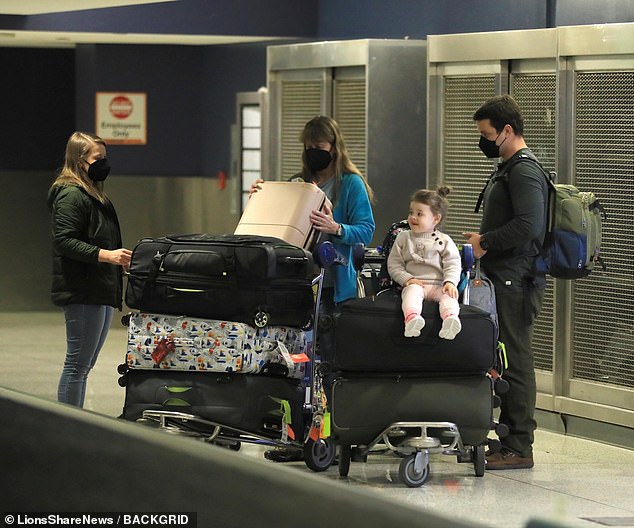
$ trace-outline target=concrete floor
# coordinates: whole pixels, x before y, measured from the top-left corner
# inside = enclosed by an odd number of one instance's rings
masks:
[[[395,508],[401,503],[463,520],[472,520],[489,526],[524,527],[531,521],[544,520],[548,523],[540,526],[591,527],[610,526],[634,526],[634,451],[538,429],[535,446],[535,467],[531,470],[487,472],[483,478],[474,477],[472,464],[459,464],[453,456],[433,455],[431,461],[431,478],[422,488],[409,489],[398,481],[399,458],[389,453],[373,453],[366,463],[352,463],[348,478],[340,478],[336,468],[318,474],[325,482],[334,480],[352,488],[362,488],[393,500]],[[49,400],[56,400],[57,385],[65,352],[65,331],[62,311],[45,312],[0,313],[0,386],[33,394]],[[122,409],[125,392],[117,383],[116,366],[125,359],[126,329],[119,324],[117,318],[94,370],[89,377],[85,408],[100,414],[117,417]],[[263,446],[242,445],[241,456],[262,458]],[[285,464],[301,472],[310,472],[303,462]],[[271,461],[271,471],[275,471],[276,464]]]

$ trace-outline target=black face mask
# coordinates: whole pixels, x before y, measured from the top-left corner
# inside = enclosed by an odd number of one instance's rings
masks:
[[[496,141],[499,136],[499,133],[495,140],[489,140],[482,136],[480,137],[479,144],[479,148],[484,154],[487,158],[496,158],[500,156],[499,147],[496,143]]]
[[[106,158],[103,158],[96,161],[89,165],[87,173],[88,177],[93,181],[100,182],[105,180],[109,174],[111,167],[110,167]]]
[[[310,148],[305,150],[306,162],[311,171],[318,172],[327,168],[332,160],[332,156],[328,151],[317,148]]]

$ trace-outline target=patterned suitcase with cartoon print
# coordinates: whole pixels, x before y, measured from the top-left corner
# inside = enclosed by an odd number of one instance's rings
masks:
[[[126,362],[129,369],[155,369],[189,371],[230,372],[248,374],[257,374],[265,372],[282,374],[292,378],[304,378],[305,366],[311,354],[312,338],[310,333],[296,328],[277,326],[258,328],[240,322],[213,320],[182,316],[141,313],[132,313],[129,318]]]

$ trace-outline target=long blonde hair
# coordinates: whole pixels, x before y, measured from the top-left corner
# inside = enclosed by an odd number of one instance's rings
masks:
[[[69,138],[66,146],[64,163],[51,187],[70,185],[76,185],[80,187],[88,194],[97,200],[102,203],[106,203],[107,197],[103,190],[103,183],[90,180],[81,166],[81,162],[95,144],[100,144],[106,146],[105,142],[97,135],[85,132],[76,131]]]
[[[307,122],[300,135],[300,140],[303,145],[324,142],[330,143],[334,148],[331,153],[335,163],[335,197],[340,185],[343,173],[353,173],[359,175],[362,179],[368,195],[370,202],[374,203],[374,193],[366,178],[351,160],[348,154],[343,137],[338,124],[335,120],[327,116],[316,116]],[[302,174],[305,180],[312,180],[313,174],[307,163],[305,148],[302,154],[303,169]]]

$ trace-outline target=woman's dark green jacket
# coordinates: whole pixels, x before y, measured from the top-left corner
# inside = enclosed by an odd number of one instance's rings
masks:
[[[52,300],[55,305],[82,304],[110,305],[121,309],[122,304],[122,267],[111,264],[98,262],[99,249],[115,250],[122,247],[120,228],[115,210],[108,200],[105,205],[93,198],[78,186],[74,185],[52,186],[47,200],[52,213],[53,274],[52,283]]]

